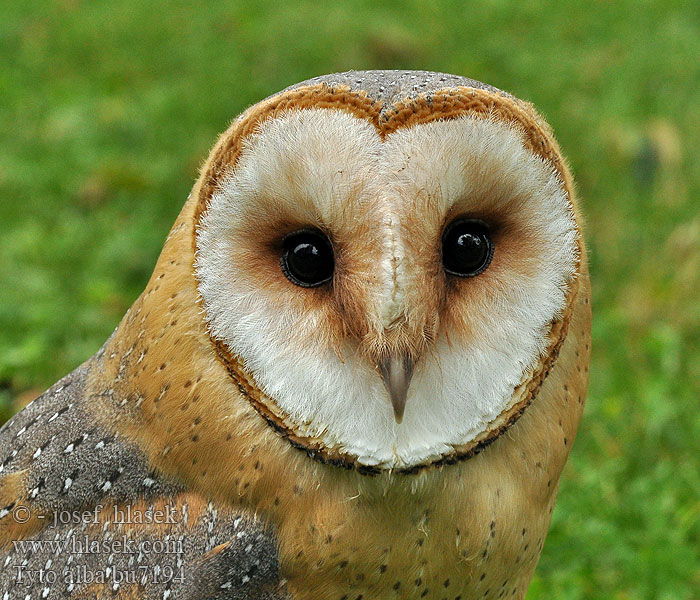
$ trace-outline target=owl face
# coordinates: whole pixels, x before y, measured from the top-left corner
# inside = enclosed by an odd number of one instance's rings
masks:
[[[491,114],[459,111],[446,118],[429,117],[383,128],[375,113],[317,101],[251,111],[239,119],[212,172],[209,192],[204,191],[195,231],[196,275],[206,324],[215,347],[234,379],[261,414],[293,441],[324,459],[370,470],[406,470],[470,454],[506,429],[534,397],[566,333],[564,325],[579,262],[579,234],[568,191],[559,165],[536,150],[522,125]]]

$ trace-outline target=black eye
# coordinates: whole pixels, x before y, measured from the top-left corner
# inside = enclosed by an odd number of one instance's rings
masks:
[[[442,259],[444,267],[447,273],[462,277],[471,277],[482,273],[488,266],[493,256],[494,248],[487,225],[481,221],[470,219],[457,219],[448,225],[443,234],[442,241]]]
[[[329,240],[324,234],[317,230],[301,230],[288,234],[283,240],[283,252],[280,258],[281,269],[286,277],[294,284],[303,287],[316,287],[327,282],[332,278],[334,267],[334,261],[333,250]]]

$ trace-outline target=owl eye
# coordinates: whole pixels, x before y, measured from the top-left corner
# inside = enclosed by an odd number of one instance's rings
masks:
[[[288,234],[283,240],[283,250],[280,260],[281,269],[285,276],[293,283],[301,287],[316,287],[328,282],[332,277],[334,269],[334,259],[333,250],[330,242],[324,234],[317,230],[306,229]]]
[[[442,257],[443,265],[447,273],[461,277],[472,277],[480,274],[487,268],[491,261],[494,250],[488,226],[483,221],[462,218],[454,221],[448,225],[443,234],[442,241]]]

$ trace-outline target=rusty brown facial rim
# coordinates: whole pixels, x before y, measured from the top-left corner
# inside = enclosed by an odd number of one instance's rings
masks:
[[[387,108],[380,102],[372,99],[363,91],[352,91],[349,87],[318,84],[293,89],[276,95],[251,107],[233,122],[229,129],[221,135],[203,168],[199,182],[192,243],[196,253],[197,229],[221,177],[235,165],[241,153],[244,138],[256,131],[263,121],[276,117],[287,111],[308,108],[326,108],[344,111],[371,122],[382,139],[399,129],[440,120],[448,120],[464,116],[504,121],[522,133],[526,148],[552,166],[564,186],[573,213],[571,178],[561,158],[556,142],[530,105],[509,96],[478,88],[458,87],[441,90],[400,101]],[[295,447],[305,451],[311,457],[324,463],[355,470],[363,474],[376,474],[389,470],[403,474],[415,474],[429,467],[437,467],[467,459],[479,453],[512,426],[536,397],[542,384],[551,371],[567,332],[579,286],[578,277],[570,279],[565,308],[561,317],[550,324],[547,349],[537,366],[526,374],[522,382],[514,389],[511,405],[490,424],[490,429],[466,444],[456,446],[448,453],[436,460],[418,464],[404,469],[393,469],[364,465],[358,462],[357,458],[327,447],[319,439],[300,436],[288,426],[286,417],[271,398],[265,396],[242,366],[241,361],[219,340],[211,338],[218,356],[241,392],[268,424]],[[582,247],[579,235],[575,273],[580,271]]]

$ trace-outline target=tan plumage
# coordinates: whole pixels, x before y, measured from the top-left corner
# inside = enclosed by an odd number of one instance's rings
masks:
[[[35,516],[62,508],[154,501],[191,506],[191,515],[217,514],[223,536],[240,516],[258,536],[257,567],[250,574],[242,567],[245,550],[231,544],[231,555],[202,543],[187,554],[195,573],[172,597],[335,599],[524,597],[545,539],[560,475],[576,432],[585,397],[590,343],[590,291],[571,178],[550,131],[529,105],[484,84],[448,75],[406,72],[365,72],[333,75],[299,84],[250,108],[220,137],[166,242],[148,286],[100,352],[74,378],[80,391],[64,402],[56,387],[0,432],[3,451],[19,450],[0,474],[0,506],[28,505]],[[439,261],[442,229],[462,213],[493,223],[494,256],[484,273],[464,280],[445,274]],[[281,236],[309,226],[328,232],[336,258],[332,282],[312,289],[295,286],[280,271]],[[51,429],[54,402],[78,407],[76,435],[91,427],[88,439],[114,439],[115,450],[89,467],[96,481],[74,498],[60,495],[70,473],[61,436]],[[395,424],[379,366],[400,355],[415,365],[402,425]],[[35,517],[22,525],[10,520],[12,507],[0,522],[0,538],[12,562],[11,540],[42,535],[42,522]],[[205,535],[195,525],[181,523],[130,531],[132,536]],[[468,369],[473,354],[502,367],[463,383],[449,361]],[[49,442],[36,459],[35,443],[17,446],[32,427]],[[144,585],[143,597],[162,597],[162,585]],[[201,592],[220,576],[233,584]],[[474,426],[464,428],[453,415],[462,413]],[[527,327],[528,309],[543,325]],[[451,411],[448,389],[461,390]],[[123,597],[132,597],[134,587],[122,586]],[[250,331],[261,343],[239,339]],[[512,369],[504,357],[522,357]],[[117,463],[123,470],[110,480]],[[132,479],[120,489],[120,477]]]

